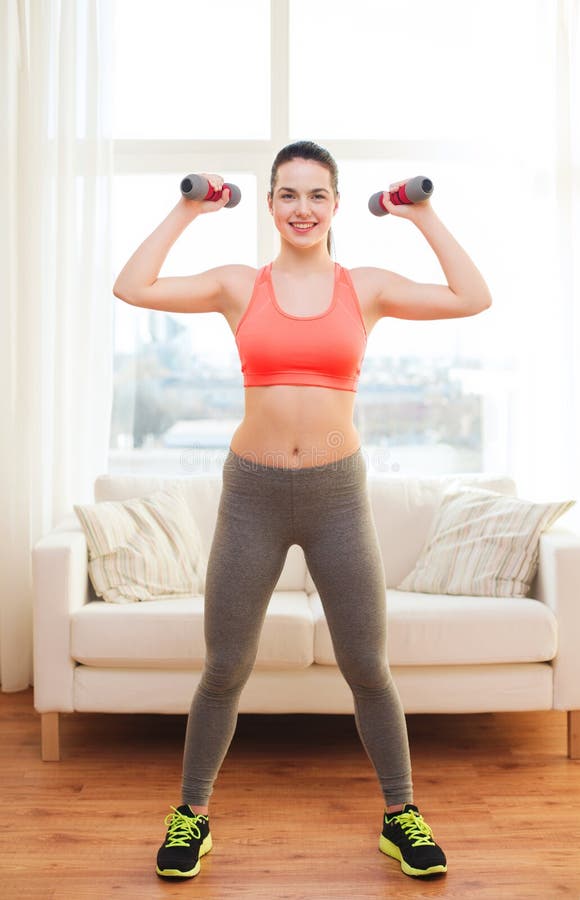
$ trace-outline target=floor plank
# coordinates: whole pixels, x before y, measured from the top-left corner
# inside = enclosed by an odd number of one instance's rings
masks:
[[[448,857],[448,874],[426,882],[404,876],[398,863],[377,850],[384,804],[375,773],[361,745],[352,716],[242,715],[210,801],[213,849],[203,860],[200,874],[191,881],[171,884],[155,877],[155,853],[165,833],[164,817],[180,800],[181,759],[186,720],[184,716],[79,714],[61,716],[61,762],[40,761],[40,722],[29,691],[0,695],[2,738],[0,749],[0,896],[60,900],[66,898],[168,898],[195,895],[203,900],[252,897],[273,900],[330,900],[427,897],[487,900],[580,897],[580,762],[566,757],[566,713],[558,712],[407,716],[416,800]]]

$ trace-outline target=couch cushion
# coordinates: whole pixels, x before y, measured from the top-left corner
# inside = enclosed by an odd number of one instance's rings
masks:
[[[508,495],[515,494],[516,486],[514,480],[508,477],[495,476],[484,473],[463,474],[433,477],[385,476],[374,478],[370,486],[371,501],[384,563],[388,587],[396,588],[413,566],[421,551],[441,503],[442,495],[447,488],[454,486],[477,486]]]
[[[96,478],[94,486],[95,500],[123,500],[134,497],[143,497],[154,491],[169,487],[177,487],[186,499],[199,530],[204,553],[208,558],[216,525],[218,508],[222,487],[222,475],[212,473],[197,473],[187,476],[105,475]],[[306,578],[306,564],[302,548],[298,545],[292,545],[289,549],[281,574],[275,586],[275,591],[304,591]]]
[[[147,600],[137,604],[113,605],[98,600],[87,604],[71,615],[71,654],[78,662],[95,666],[186,668],[202,668],[205,656],[203,597],[193,597],[180,599]],[[308,667],[313,661],[314,625],[308,598],[304,591],[276,592],[271,597],[259,644],[255,667],[287,669]]]
[[[150,493],[146,497],[73,506],[85,531],[89,553],[89,576],[97,595],[109,602],[122,604],[147,600],[204,593],[207,560],[202,548],[200,534],[189,505],[179,488],[167,488]]]
[[[391,588],[387,593],[387,654],[390,665],[398,666],[536,662],[554,659],[557,648],[557,621],[551,609],[533,598],[499,598],[424,594],[403,592]],[[325,665],[337,665],[319,593],[312,593],[309,598],[315,625],[314,662]]]
[[[574,505],[575,501],[536,502],[480,488],[462,486],[445,491],[426,542],[413,569],[397,587],[401,591],[440,594],[505,597],[527,597],[538,567],[540,536],[564,513]]]

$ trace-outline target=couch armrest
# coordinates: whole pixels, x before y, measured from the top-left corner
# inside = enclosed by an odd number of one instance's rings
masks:
[[[564,710],[580,710],[580,622],[580,535],[563,528],[553,528],[540,535],[536,598],[552,608],[558,623],[558,648],[556,658],[552,661],[554,690],[553,708]]]
[[[32,552],[32,568],[34,588],[33,606],[34,664],[34,707],[39,712],[73,712],[73,678],[75,663],[70,654],[70,614],[90,601],[86,536],[77,520],[76,529],[72,522],[65,520],[65,524],[61,523],[34,545]]]

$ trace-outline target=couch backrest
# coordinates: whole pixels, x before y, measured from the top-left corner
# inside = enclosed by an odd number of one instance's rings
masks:
[[[412,568],[426,539],[429,529],[445,488],[451,485],[474,485],[510,495],[516,495],[515,481],[507,476],[475,473],[429,477],[396,475],[368,472],[369,493],[385,568],[387,587],[396,587]],[[102,475],[96,478],[94,490],[95,501],[120,500],[143,496],[167,486],[178,484],[183,490],[199,528],[204,549],[209,554],[216,521],[222,483],[222,474],[212,472],[173,477],[148,475]],[[317,590],[308,570],[302,549],[299,545],[293,545],[289,550],[276,590]]]

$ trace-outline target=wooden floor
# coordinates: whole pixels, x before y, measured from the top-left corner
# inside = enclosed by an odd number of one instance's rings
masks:
[[[517,898],[580,898],[580,761],[567,759],[565,712],[408,716],[416,802],[448,856],[448,873],[425,882],[403,875],[399,864],[377,850],[384,804],[375,774],[363,749],[352,716],[242,715],[209,804],[214,848],[202,861],[200,874],[187,882],[165,883],[155,876],[155,856],[166,830],[163,817],[180,801],[181,759],[186,720],[184,716],[69,714],[61,718],[62,761],[41,763],[39,719],[33,708],[31,691],[0,695],[1,730],[0,761],[0,895],[3,900],[81,898],[144,900],[151,898],[265,898],[269,900],[350,900],[354,898]]]

